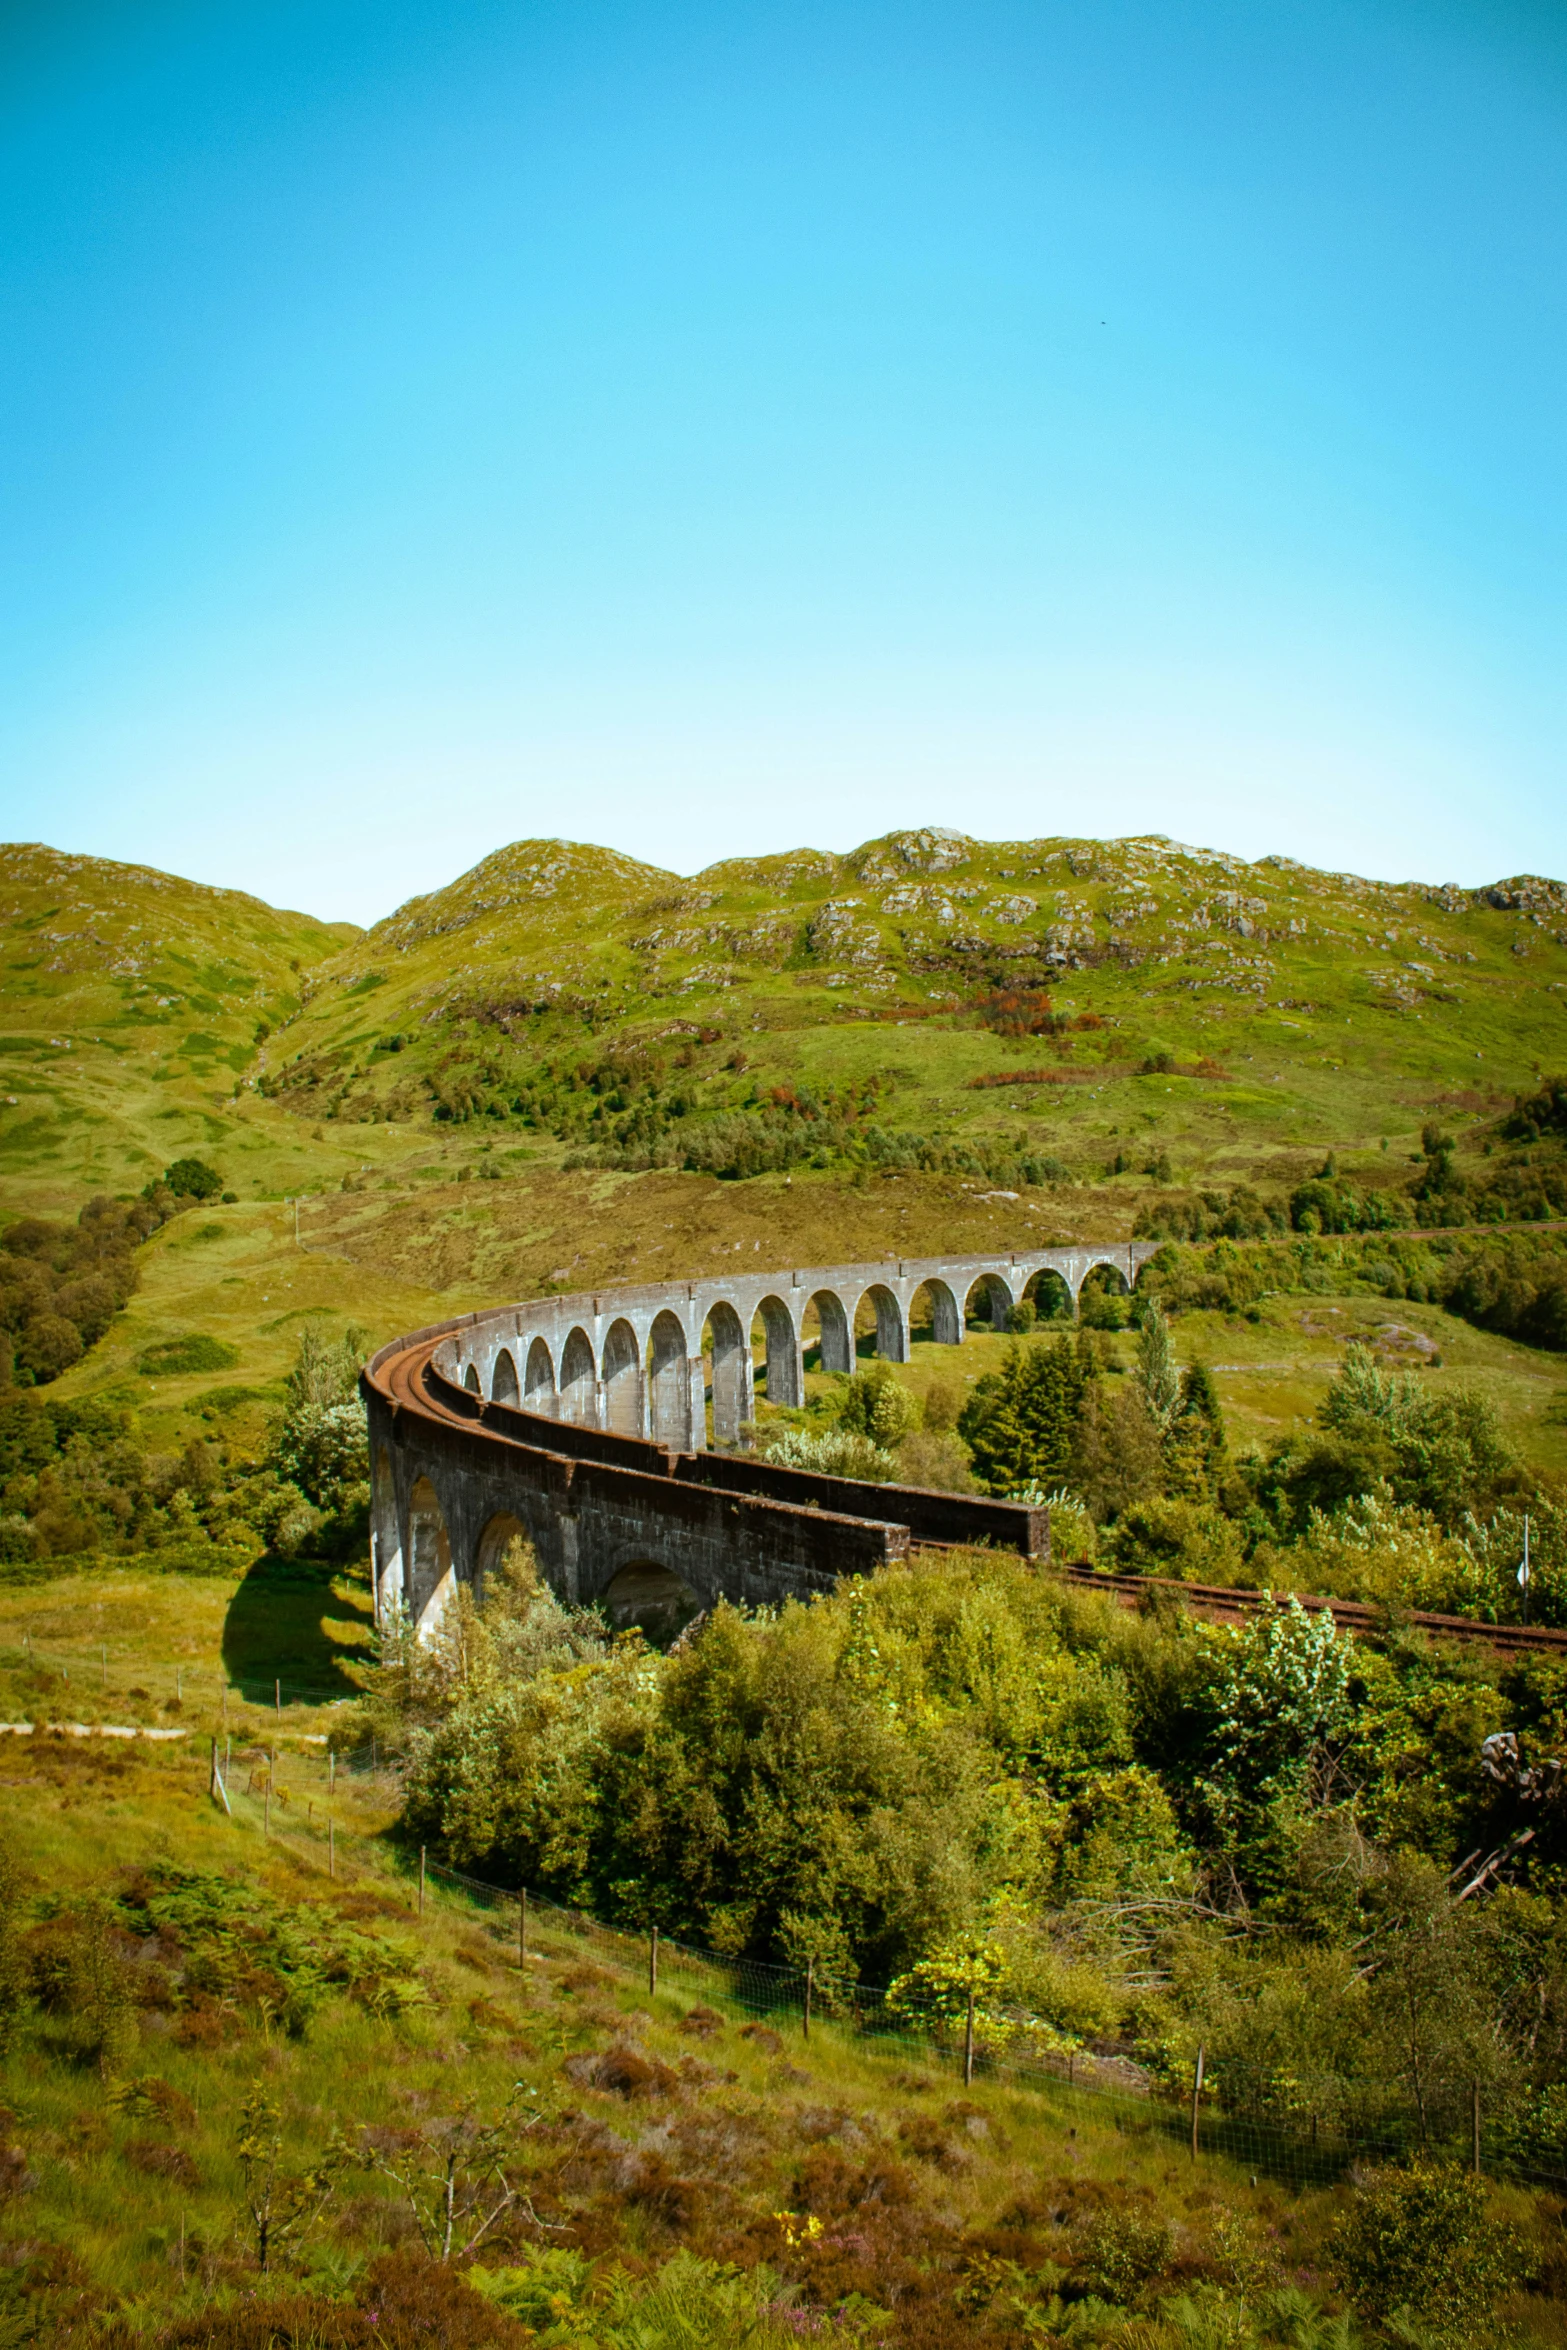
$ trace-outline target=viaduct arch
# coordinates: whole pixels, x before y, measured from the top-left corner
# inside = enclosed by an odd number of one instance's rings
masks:
[[[822,1368],[850,1371],[861,1324],[884,1359],[908,1361],[911,1329],[928,1327],[936,1343],[960,1346],[971,1322],[1004,1327],[1011,1306],[1046,1289],[1071,1307],[1096,1266],[1132,1286],[1156,1242],[749,1273],[536,1300],[455,1319],[396,1340],[376,1354],[361,1377],[372,1457],[372,1555],[377,1619],[400,1604],[429,1632],[459,1584],[480,1585],[515,1533],[530,1537],[547,1581],[568,1604],[604,1603],[619,1620],[665,1624],[677,1589],[688,1607],[777,1605],[906,1555],[915,1543],[987,1542],[1032,1556],[1048,1554],[1048,1513],[1009,1502],[826,1477],[707,1446],[708,1387],[717,1447],[732,1446],[753,1413],[759,1376],[776,1404],[803,1400],[807,1308],[813,1309]]]

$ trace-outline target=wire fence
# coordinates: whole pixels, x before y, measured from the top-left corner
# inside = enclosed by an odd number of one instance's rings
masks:
[[[1321,2080],[1320,2111],[1300,2106],[1286,2117],[1227,2110],[1200,2060],[1188,2079],[1169,2081],[1123,2059],[1056,2045],[1034,2018],[965,2000],[957,2007],[903,1987],[877,1986],[712,1952],[653,1931],[633,1932],[532,1893],[498,1887],[419,1855],[421,1886],[427,1878],[491,1918],[493,1932],[515,1941],[520,1958],[595,1954],[623,1969],[644,1970],[650,1994],[677,1989],[700,2004],[740,2009],[756,2025],[808,2041],[814,2033],[879,2056],[933,2068],[968,2083],[981,2080],[1035,2092],[1066,2128],[1075,2116],[1188,2160],[1219,2156],[1251,2174],[1299,2189],[1332,2186],[1358,2166],[1404,2162],[1418,2155],[1533,2187],[1567,2191],[1567,2161],[1520,2141],[1516,2117],[1502,2104],[1494,2113],[1474,2082],[1429,2103],[1423,2121],[1399,2084]]]
[[[337,1778],[393,1810],[401,1789],[397,1769],[366,1746],[314,1755],[315,1784],[301,1787],[302,1757],[266,1743],[213,1740],[213,1793],[235,1825],[256,1831],[297,1864],[344,1881],[400,1877],[411,1918],[424,1916],[427,1893],[446,1893],[462,1912],[483,1914],[493,1938],[510,1946],[522,1967],[539,1960],[596,1960],[644,1979],[650,1996],[675,1994],[692,2002],[697,2026],[723,2024],[725,2009],[745,2015],[749,2032],[782,2057],[789,2037],[942,2073],[966,2086],[980,2081],[1030,2092],[1064,2134],[1082,2120],[1172,2159],[1222,2159],[1253,2176],[1298,2190],[1334,2186],[1355,2168],[1425,2157],[1522,2185],[1567,2194],[1567,2147],[1540,2141],[1515,2101],[1471,2083],[1451,2081],[1419,2111],[1404,2084],[1325,2076],[1292,2086],[1292,2111],[1282,2114],[1232,2109],[1202,2058],[1185,2078],[1164,2077],[1125,2059],[1062,2045],[1033,2017],[980,2002],[923,1997],[912,1985],[882,1986],[709,1950],[657,1931],[630,1929],[524,1889],[497,1886],[355,1827],[334,1801]],[[930,2086],[911,2072],[907,2088]]]

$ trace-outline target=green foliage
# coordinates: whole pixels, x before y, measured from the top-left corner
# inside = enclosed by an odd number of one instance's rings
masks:
[[[167,1996],[177,2010],[205,2000],[223,2003],[279,2026],[289,2038],[301,2039],[328,1999],[346,1997],[372,2015],[390,2019],[418,2013],[428,2002],[416,1954],[408,1944],[307,1901],[287,1902],[234,1876],[164,1867],[150,1869],[118,1899],[113,1921],[124,1934],[169,1936],[185,1955]]]
[[[827,1475],[872,1482],[886,1482],[900,1477],[898,1458],[875,1443],[868,1435],[838,1426],[816,1431],[783,1423],[773,1423],[760,1432],[759,1444],[764,1456],[777,1465]]]
[[[137,1367],[143,1376],[151,1378],[183,1376],[203,1372],[216,1372],[234,1367],[240,1360],[239,1350],[207,1333],[192,1332],[145,1348],[137,1357]]]
[[[244,2205],[251,2224],[257,2271],[267,2273],[275,2256],[296,2247],[322,2217],[346,2158],[346,2150],[334,2138],[312,2163],[292,2168],[285,2162],[281,2111],[264,2089],[257,2087],[248,2094],[240,2108],[235,2150],[241,2174]]]
[[[127,1206],[100,1196],[88,1201],[75,1225],[60,1225],[29,1217],[14,1222],[0,1238],[0,1387],[44,1385],[57,1378],[103,1337],[136,1286],[134,1250],[178,1205],[166,1190],[159,1189],[154,1201]]]
[[[1143,1310],[1137,1344],[1137,1377],[1149,1415],[1161,1431],[1167,1431],[1181,1399],[1181,1380],[1174,1361],[1168,1322],[1156,1297]]]
[[[897,1378],[890,1365],[878,1359],[848,1378],[838,1400],[838,1423],[846,1431],[863,1437],[879,1448],[890,1448],[913,1429],[919,1417],[918,1404],[908,1388]]]
[[[1072,1472],[1080,1412],[1092,1373],[1081,1347],[1065,1337],[1009,1347],[1002,1369],[982,1376],[959,1417],[958,1430],[970,1452],[976,1474],[990,1491],[1005,1495],[1032,1481],[1051,1488],[1066,1482]]]
[[[1492,1407],[1470,1389],[1432,1396],[1423,1391],[1416,1373],[1383,1373],[1366,1347],[1351,1346],[1318,1414],[1321,1424],[1361,1450],[1368,1462],[1383,1463],[1394,1498],[1429,1510],[1446,1525],[1505,1490],[1515,1470],[1512,1456],[1500,1434]]]
[[[489,2269],[477,2264],[465,2272],[474,2288],[524,2325],[542,2350],[781,2350],[802,2338],[784,2303],[782,2281],[764,2265],[747,2271],[702,2258],[683,2247],[650,2277],[634,2277],[616,2266],[596,2275],[580,2253],[544,2247],[526,2265]],[[848,2311],[833,2329],[836,2338],[851,2343],[864,2340],[867,2328]]]
[[[1166,2266],[1173,2245],[1170,2224],[1158,2212],[1127,2204],[1099,2212],[1082,2232],[1074,2265],[1077,2278],[1088,2291],[1114,2303],[1127,2303]]]
[[[1246,1564],[1242,1530],[1220,1510],[1209,1503],[1155,1496],[1131,1502],[1118,1517],[1104,1544],[1104,1555],[1117,1571],[1140,1573],[1208,1585],[1229,1586],[1244,1580]]]
[[[1422,2163],[1378,2174],[1358,2188],[1333,2242],[1336,2261],[1347,2292],[1360,2313],[1381,2324],[1410,2319],[1445,2340],[1460,2341],[1488,2320],[1498,2298],[1517,2280],[1517,2246],[1510,2230],[1490,2218],[1484,2187],[1461,2172]]]
[[[225,1182],[220,1173],[199,1157],[187,1156],[175,1160],[164,1170],[162,1185],[177,1197],[205,1202],[221,1197]]]
[[[334,1337],[310,1323],[300,1335],[295,1363],[285,1382],[286,1408],[273,1428],[265,1468],[277,1482],[276,1495],[262,1511],[270,1540],[288,1552],[311,1546],[329,1555],[343,1555],[361,1545],[368,1522],[369,1458],[363,1410],[356,1393],[365,1335],[352,1325]]]
[[[1265,1802],[1299,1783],[1318,1755],[1344,1742],[1354,1722],[1350,1691],[1356,1655],[1352,1636],[1338,1633],[1329,1610],[1310,1615],[1294,1598],[1283,1607],[1269,1603],[1241,1627],[1225,1626],[1204,1635],[1212,1661],[1207,1697],[1210,1782],[1222,1810],[1241,1797]]]

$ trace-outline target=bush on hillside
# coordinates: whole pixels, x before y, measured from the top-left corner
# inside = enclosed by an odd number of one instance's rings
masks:
[[[137,1356],[137,1367],[142,1375],[151,1378],[180,1376],[225,1370],[234,1367],[241,1360],[237,1349],[207,1333],[193,1332],[149,1346]]]
[[[1336,2265],[1350,2298],[1362,2315],[1381,2325],[1428,2326],[1443,2339],[1464,2340],[1489,2319],[1498,2299],[1518,2280],[1518,2248],[1511,2231],[1491,2218],[1484,2184],[1462,2172],[1421,2161],[1404,2170],[1387,2169],[1368,2178],[1358,2188],[1333,2240]]]
[[[73,1226],[23,1217],[0,1235],[0,1387],[49,1385],[104,1336],[135,1288],[134,1250],[178,1208],[174,1195],[160,1185],[152,1198],[126,1205],[100,1196],[88,1202]]]
[[[171,1163],[164,1171],[161,1184],[178,1199],[206,1202],[219,1198],[223,1192],[223,1178],[219,1172],[197,1156],[185,1156]]]

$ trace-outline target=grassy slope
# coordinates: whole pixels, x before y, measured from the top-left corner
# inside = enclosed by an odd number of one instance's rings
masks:
[[[892,2339],[935,2343],[970,2338],[950,2300],[956,2275],[977,2250],[1069,2263],[1073,2231],[1106,2200],[1155,2207],[1177,2227],[1177,2278],[1229,2277],[1235,2263],[1318,2285],[1337,2193],[1298,2194],[1210,2157],[1194,2168],[1178,2136],[1123,2131],[1091,2098],[978,2081],[966,2099],[951,2074],[900,2049],[878,2057],[819,2017],[810,2043],[746,2035],[744,2014],[667,1963],[654,1999],[634,1954],[589,1959],[536,1920],[532,1958],[519,1969],[509,1914],[488,1918],[438,1890],[417,1918],[408,1872],[382,1842],[390,1784],[339,1773],[331,1801],[347,1883],[324,1879],[327,1772],[323,1756],[252,1711],[231,1767],[234,1823],[206,1798],[206,1730],[223,1727],[210,1699],[222,1612],[220,1587],[192,1582],[180,1621],[166,1614],[167,1585],[126,1577],[99,1595],[112,1668],[154,1679],[157,1652],[183,1644],[191,1745],[153,1749],[39,1740],[0,1742],[0,1789],[10,1846],[34,1895],[66,1910],[156,1864],[214,1872],[371,1928],[403,1952],[403,1977],[423,1980],[429,2006],[402,2022],[378,2021],[345,1997],[329,2001],[303,2039],[289,2039],[241,1994],[213,2033],[150,1994],[120,2076],[169,2084],[162,2112],[112,2097],[92,2067],[70,2059],[49,2016],[38,2017],[0,2067],[0,2098],[32,2179],[24,2204],[27,2245],[67,2243],[76,2280],[147,2307],[202,2306],[211,2292],[251,2284],[234,2138],[240,2100],[260,2082],[283,2110],[293,2160],[318,2152],[326,2118],[395,2129],[451,2108],[454,2091],[497,2105],[520,2077],[571,2117],[533,2156],[537,2207],[592,2252],[657,2263],[683,2240],[716,2257],[767,2258],[821,2300],[855,2288],[905,2313]],[[314,2249],[351,2261],[398,2237],[407,2224],[383,2179],[355,2172]],[[63,1631],[64,1586],[0,1600],[0,1674],[24,1676],[19,1634]],[[593,2084],[580,2060],[628,2044],[664,2071],[634,2097]],[[820,2249],[790,2245],[779,2215],[817,2211],[827,2230]],[[1551,2339],[1555,2308],[1521,2295],[1507,2316]],[[275,1745],[274,1841],[263,1842],[261,1800],[246,1787],[272,1764]],[[1503,2198],[1529,2235],[1539,2221],[1531,2197]],[[693,2007],[717,2017],[687,2026]]]
[[[6,1208],[59,1213],[97,1190],[135,1189],[183,1151],[227,1158],[236,1148],[230,1098],[240,1073],[252,1064],[258,1025],[285,1021],[298,1012],[305,974],[356,935],[351,925],[327,925],[235,892],[204,888],[157,872],[25,845],[0,848],[0,1192]]]
[[[693,1081],[716,1107],[772,1081],[835,1087],[876,1075],[891,1082],[882,1121],[935,1134],[1021,1136],[1078,1160],[1115,1142],[1168,1148],[1180,1167],[1222,1174],[1298,1171],[1297,1152],[1404,1145],[1427,1117],[1492,1113],[1563,1051],[1567,900],[1558,884],[1511,886],[1500,893],[1526,902],[1498,908],[1477,895],[1371,883],[1269,860],[1256,865],[1155,841],[987,843],[917,832],[891,836],[843,859],[806,854],[727,863],[685,882],[595,850],[524,841],[372,929],[320,969],[303,1012],[266,1046],[261,1061],[274,1081],[302,1063],[317,1103],[366,1120],[378,1101],[457,1055],[492,1055],[511,1073],[573,1051],[594,1058],[621,1041],[677,1047],[684,1025],[721,1032],[695,1049]],[[1058,1009],[1099,1013],[1108,1032],[1076,1039],[1069,1059],[1082,1085],[967,1091],[972,1076],[1052,1062],[1047,1043],[997,1039],[966,1013],[910,1020],[1008,973],[1037,974],[1053,956]],[[1159,1050],[1227,1068],[1227,1080],[1128,1073]],[[743,1080],[722,1070],[738,1041],[751,1061]],[[406,1040],[395,1056],[374,1050],[390,1034]]]
[[[693,1053],[688,1082],[700,1105],[724,1109],[778,1082],[830,1089],[879,1076],[881,1123],[940,1136],[1024,1139],[1098,1176],[1107,1155],[1169,1150],[1179,1175],[1294,1177],[1328,1144],[1390,1176],[1425,1118],[1491,1114],[1563,1054],[1567,903],[1559,884],[1507,885],[1510,904],[1178,849],[1163,841],[985,843],[913,832],[838,859],[810,852],[720,865],[688,881],[594,848],[522,841],[361,935],[153,873],[28,847],[0,851],[0,1207],[39,1209],[140,1181],[183,1148],[213,1155],[243,1199],[337,1186],[347,1176],[420,1180],[498,1151],[510,1170],[559,1159],[559,1143],[520,1124],[433,1126],[424,1081],[487,1058],[511,1081],[637,1043]],[[1056,1062],[1047,1041],[998,1039],[961,1007],[1001,973],[1038,977],[1054,956],[1057,1006],[1106,1020],[1060,1059],[1083,1083],[970,1092],[970,1077]],[[1130,1073],[1158,1050],[1227,1069],[1226,1079]],[[288,1086],[287,1105],[258,1096],[255,1080]],[[1130,1212],[1138,1181],[1122,1177],[1116,1205]]]

